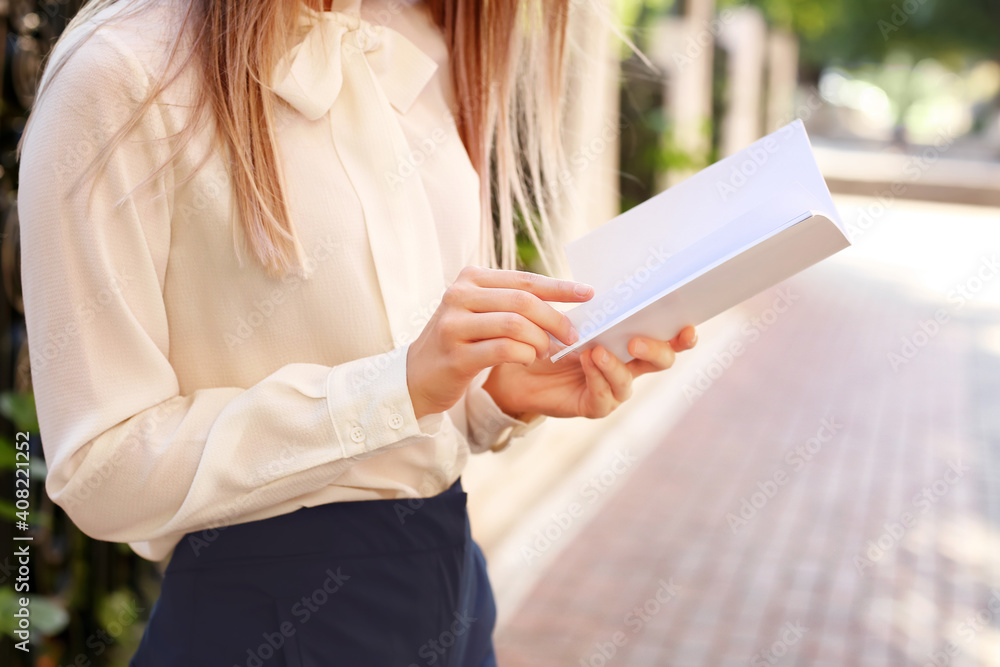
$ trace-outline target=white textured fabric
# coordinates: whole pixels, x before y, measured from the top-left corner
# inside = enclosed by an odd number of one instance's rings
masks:
[[[125,195],[166,161],[198,91],[190,67],[162,94],[112,156],[88,203],[89,180],[72,190],[84,167],[137,106],[160,70],[184,0],[160,0],[139,15],[73,36],[93,35],[68,61],[37,108],[21,156],[19,201],[23,291],[35,396],[48,470],[47,491],[85,533],[97,538],[128,543],[142,557],[161,561],[186,532],[260,519],[328,502],[429,496],[445,490],[460,474],[470,453],[500,448],[539,425],[544,416],[526,424],[503,413],[481,387],[489,371],[480,374],[462,400],[449,411],[416,419],[406,384],[406,349],[436,305],[432,300],[468,264],[484,264],[477,197],[479,181],[455,128],[446,45],[423,6],[390,0],[337,2],[283,62],[272,83],[283,99],[277,111],[278,156],[301,248],[309,260],[309,277],[270,278],[248,252],[240,264],[232,243],[233,230],[243,240],[222,153],[205,130],[166,170],[123,202]],[[340,54],[316,48],[317,30],[341,39]],[[113,14],[130,3],[121,2],[104,11]]]

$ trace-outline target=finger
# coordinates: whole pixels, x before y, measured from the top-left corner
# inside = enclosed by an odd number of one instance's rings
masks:
[[[579,339],[579,335],[572,323],[566,315],[551,306],[532,293],[516,289],[501,288],[472,289],[463,304],[466,309],[474,313],[497,312],[507,312],[518,313],[545,331],[549,332],[565,345],[571,345]]]
[[[584,350],[580,355],[580,363],[587,381],[588,393],[590,397],[588,414],[583,415],[593,418],[607,415],[612,410],[614,401],[612,390],[605,376],[596,365],[592,357],[594,350]]]
[[[629,341],[629,353],[637,359],[645,361],[657,371],[668,369],[674,364],[676,352],[671,342],[642,337],[635,337]]]
[[[693,326],[687,325],[669,342],[674,351],[679,352],[693,348],[697,342],[697,332]]]
[[[626,363],[626,364],[633,376],[633,378],[649,373],[661,370],[644,360],[638,359],[633,359]]]
[[[593,287],[584,283],[568,280],[563,280],[525,271],[488,269],[484,267],[465,267],[469,270],[468,277],[473,283],[481,287],[515,289],[530,292],[543,301],[568,302],[588,301],[594,294]]]
[[[618,402],[623,402],[629,398],[631,394],[632,374],[628,367],[612,353],[602,346],[598,346],[592,350],[593,360],[606,379],[614,397]]]
[[[457,323],[459,339],[465,341],[476,341],[494,338],[510,338],[530,345],[535,349],[538,358],[547,358],[552,341],[544,330],[520,314],[513,312],[487,312],[483,313],[465,313]]]
[[[518,363],[528,366],[536,360],[536,351],[534,347],[525,343],[508,338],[490,338],[484,340],[460,344],[461,365],[471,373],[477,373],[481,370],[503,363]]]

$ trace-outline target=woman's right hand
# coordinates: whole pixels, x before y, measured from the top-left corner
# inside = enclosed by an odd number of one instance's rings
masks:
[[[585,284],[522,271],[500,270],[468,265],[461,270],[455,282],[445,290],[440,304],[421,333],[409,346],[406,366],[408,387],[416,418],[445,411],[457,403],[474,377],[482,370],[503,363],[520,363],[526,366],[549,354],[549,333],[568,346],[580,337],[568,317],[545,302],[583,302],[593,297],[593,288]]]

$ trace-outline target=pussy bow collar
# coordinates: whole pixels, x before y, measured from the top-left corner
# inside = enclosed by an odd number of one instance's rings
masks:
[[[436,72],[438,63],[391,27],[362,20],[359,12],[361,0],[335,0],[333,11],[318,12],[305,6],[298,25],[306,34],[278,63],[271,78],[274,91],[311,122],[327,116],[334,146],[361,204],[371,251],[394,343],[397,347],[416,338],[436,306],[445,288],[436,227],[419,172],[400,170],[411,154],[397,115],[406,113]]]

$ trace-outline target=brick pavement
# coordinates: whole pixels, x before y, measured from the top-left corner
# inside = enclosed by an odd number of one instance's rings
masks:
[[[610,497],[590,524],[569,545],[496,638],[501,667],[547,666],[856,665],[1000,665],[1000,344],[1000,309],[955,308],[953,303],[930,299],[906,282],[859,271],[849,263],[829,260],[785,282],[800,298],[759,337],[741,336],[745,348],[677,424]],[[950,317],[912,359],[893,370],[886,354],[901,351],[903,336],[922,344],[918,324],[931,318],[942,307]],[[764,315],[774,298],[772,290],[743,305],[746,318]],[[684,400],[679,389],[665,400]]]

